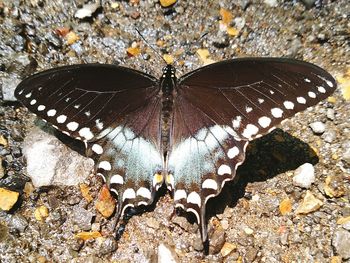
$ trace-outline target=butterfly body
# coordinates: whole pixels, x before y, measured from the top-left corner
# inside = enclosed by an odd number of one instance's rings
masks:
[[[283,120],[321,101],[334,92],[336,83],[332,76],[324,70],[312,64],[291,59],[269,58],[245,58],[224,61],[203,67],[186,74],[177,79],[173,65],[167,65],[159,79],[139,71],[119,66],[97,64],[67,66],[49,70],[36,74],[22,81],[15,91],[16,96],[30,110],[62,132],[73,138],[84,141],[87,146],[86,155],[95,161],[96,174],[100,176],[116,196],[118,203],[116,215],[121,217],[128,207],[152,204],[157,189],[164,183],[173,195],[175,207],[194,213],[201,228],[201,235],[204,242],[207,238],[205,206],[208,199],[218,195],[225,183],[235,177],[237,167],[244,161],[248,142],[267,133]]]
[[[167,65],[163,70],[163,74],[160,80],[160,87],[161,85],[160,93],[162,104],[161,124],[162,130],[161,134],[162,148],[163,155],[165,159],[163,163],[165,168],[166,161],[167,155],[170,150],[171,144],[170,140],[171,136],[171,129],[173,113],[173,106],[174,102],[175,90],[177,79],[175,75],[175,68],[171,65]],[[163,173],[167,173],[166,169]]]

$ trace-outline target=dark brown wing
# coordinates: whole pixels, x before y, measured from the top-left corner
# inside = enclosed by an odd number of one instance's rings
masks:
[[[174,178],[173,183],[168,186],[174,189],[174,197],[176,205],[195,213],[202,228],[202,237],[206,240],[205,207],[206,201],[220,192],[225,181],[233,179],[235,175],[237,166],[243,162],[248,141],[267,133],[284,119],[317,103],[332,94],[336,87],[336,83],[332,76],[322,69],[312,64],[295,60],[270,58],[245,58],[225,61],[209,65],[187,74],[180,78],[174,105],[173,140],[173,145],[168,164]]]
[[[98,64],[87,64],[61,67],[45,71],[32,76],[20,83],[15,92],[18,99],[33,112],[64,133],[76,139],[85,141],[87,145],[87,155],[95,161],[97,174],[101,175],[112,191],[117,194],[119,203],[118,214],[122,213],[126,207],[143,204],[148,204],[152,202],[157,185],[153,184],[153,178],[162,168],[162,157],[159,151],[160,147],[160,115],[161,107],[158,95],[159,87],[158,81],[154,77],[138,71],[118,66]]]

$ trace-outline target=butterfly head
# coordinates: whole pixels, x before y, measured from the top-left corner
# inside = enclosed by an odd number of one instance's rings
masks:
[[[175,67],[170,64],[167,64],[163,69],[162,74],[162,78],[168,78],[172,79],[176,78],[175,74],[176,72]]]

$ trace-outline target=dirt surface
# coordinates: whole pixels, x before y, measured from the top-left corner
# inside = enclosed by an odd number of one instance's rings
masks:
[[[210,200],[208,204],[211,245],[209,256],[203,253],[198,228],[193,219],[174,215],[171,197],[164,191],[155,205],[142,214],[133,216],[127,225],[124,233],[118,241],[113,238],[115,220],[103,218],[94,205],[102,183],[93,174],[84,182],[93,201],[89,201],[80,186],[34,188],[26,174],[26,167],[22,152],[22,145],[27,132],[34,124],[34,118],[19,103],[11,101],[11,93],[20,80],[32,73],[62,65],[95,62],[125,65],[159,77],[164,63],[135,32],[135,26],[160,54],[170,53],[178,60],[176,64],[178,76],[197,68],[211,60],[218,61],[235,57],[250,56],[293,57],[317,64],[344,81],[348,78],[350,56],[349,31],[350,5],[348,0],[330,1],[243,1],[180,1],[169,7],[163,7],[155,0],[140,1],[136,0],[111,2],[105,1],[89,7],[90,13],[80,11],[85,1],[0,1],[0,78],[3,92],[0,107],[0,187],[19,193],[19,199],[9,211],[0,211],[0,262],[169,262],[171,256],[178,262],[350,262],[350,204],[350,104],[341,85],[331,98],[284,122],[279,129],[251,143],[247,151],[247,161],[238,169],[238,180],[226,185],[219,197]],[[294,170],[305,162],[312,164],[315,169],[315,182],[306,189],[293,184]],[[304,214],[297,214],[298,208],[309,192],[314,198],[312,205],[319,204],[318,208]],[[83,231],[101,234],[85,241],[76,236]],[[316,131],[308,126],[318,120],[325,126],[322,132]],[[209,50],[209,57],[198,56],[198,49]],[[197,41],[207,31],[207,37]]]

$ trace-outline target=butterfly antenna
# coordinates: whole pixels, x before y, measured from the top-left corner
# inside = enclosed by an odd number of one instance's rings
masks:
[[[150,44],[141,33],[136,27],[135,29],[139,35],[149,48],[151,48],[156,55],[162,59],[160,60],[162,60],[167,64],[168,64],[166,60],[164,59],[162,55],[160,55],[158,51],[153,47],[154,46]]]

